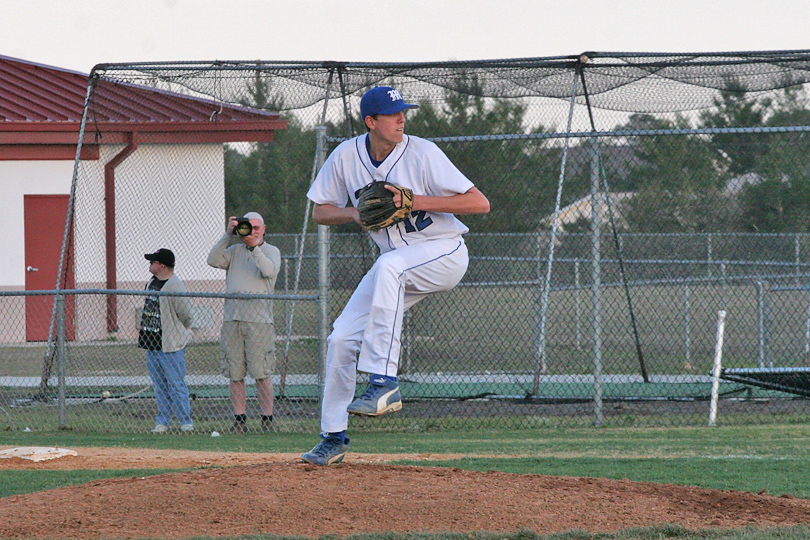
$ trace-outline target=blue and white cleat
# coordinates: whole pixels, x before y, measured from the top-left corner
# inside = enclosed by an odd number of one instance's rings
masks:
[[[324,438],[310,451],[303,454],[301,458],[305,461],[315,465],[326,466],[340,463],[344,458],[349,446],[349,439],[342,440],[336,437]]]
[[[363,395],[356,399],[348,406],[347,411],[351,414],[365,416],[379,416],[391,412],[399,411],[402,407],[401,396],[398,383],[390,380],[385,380],[384,385],[376,384],[373,378],[372,382]]]

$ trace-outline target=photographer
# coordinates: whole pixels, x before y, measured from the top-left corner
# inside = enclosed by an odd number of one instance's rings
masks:
[[[235,418],[232,431],[236,433],[246,433],[247,423],[245,378],[248,373],[256,382],[258,399],[261,412],[261,427],[263,431],[272,431],[274,401],[272,375],[275,365],[275,337],[272,299],[248,299],[226,298],[220,341],[223,375],[229,379],[230,396]],[[281,263],[280,250],[264,241],[265,225],[262,216],[255,212],[250,212],[239,218],[231,215],[224,235],[212,248],[206,260],[209,266],[226,270],[226,293],[273,294]],[[234,235],[240,240],[237,244],[229,245]]]

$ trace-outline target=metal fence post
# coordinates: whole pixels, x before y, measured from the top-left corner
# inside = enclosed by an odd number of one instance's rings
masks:
[[[600,191],[599,173],[600,175],[599,158],[596,139],[591,139],[590,149],[591,153],[590,195],[591,199],[591,238],[592,274],[593,373],[594,381],[593,389],[594,395],[594,425],[601,426],[604,420],[602,374],[603,369],[602,360],[602,307],[603,307],[601,275],[601,227],[603,219],[602,206],[603,196]]]
[[[707,277],[711,278],[712,274],[713,264],[712,266],[713,258],[713,251],[712,234],[710,231],[707,235],[707,251],[706,255],[708,264],[707,265],[707,273],[708,273]]]
[[[691,341],[690,324],[691,320],[690,307],[690,291],[688,283],[683,285],[683,299],[684,321],[684,340],[685,362],[685,366],[690,369],[691,366]]]
[[[767,303],[768,281],[756,281],[757,295],[757,324],[758,346],[758,360],[757,365],[759,368],[772,367],[772,362],[769,362],[768,355],[767,317],[768,317]]]
[[[330,231],[328,226],[318,224],[318,259],[319,281],[319,299],[318,303],[319,313],[318,338],[319,363],[318,380],[319,390],[322,397],[325,380],[326,372],[327,337],[328,337],[330,299],[329,295],[330,275],[330,264],[329,260],[330,248]],[[321,125],[316,128],[316,140],[317,164],[319,170],[325,161],[326,147],[326,126]]]
[[[709,426],[713,428],[716,424],[717,409],[719,397],[719,387],[720,375],[722,371],[722,354],[724,334],[726,312],[722,310],[718,312],[717,329],[715,343],[715,352],[713,368],[711,396],[710,403],[710,409]]]
[[[575,347],[578,351],[582,350],[581,337],[581,303],[580,299],[581,295],[580,282],[580,261],[576,260],[574,264],[575,306]]]
[[[399,374],[405,374],[410,370],[410,366],[412,343],[412,310],[406,310],[403,316],[402,334],[401,343],[401,354],[400,363],[397,370]]]
[[[807,307],[806,305],[805,324],[804,347],[804,366],[810,366],[810,285],[806,289],[806,299]]]
[[[58,410],[57,427],[62,430],[67,426],[66,417],[66,400],[65,349],[65,302],[63,293],[57,293],[55,298],[56,306],[57,341],[56,348],[57,371],[58,387]]]
[[[796,281],[797,285],[800,281],[801,265],[801,253],[800,238],[799,234],[794,234],[794,253],[795,267]]]

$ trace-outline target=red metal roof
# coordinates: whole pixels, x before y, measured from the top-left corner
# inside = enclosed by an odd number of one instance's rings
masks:
[[[226,104],[136,85],[115,83],[101,79],[94,90],[83,144],[115,144],[124,142],[135,133],[141,143],[194,143],[271,141],[274,130],[286,128],[286,122],[276,113]],[[81,73],[0,56],[0,145],[73,145],[75,150],[86,95],[89,76]]]

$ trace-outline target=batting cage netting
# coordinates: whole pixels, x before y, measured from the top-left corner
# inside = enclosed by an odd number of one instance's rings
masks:
[[[150,276],[144,255],[166,247],[176,254],[176,271],[189,293],[158,293],[189,298],[193,309],[192,339],[184,354],[195,430],[228,432],[233,418],[228,382],[221,370],[220,332],[227,298],[271,304],[275,322],[266,347],[276,357],[272,379],[275,404],[272,431],[317,431],[325,342],[332,322],[379,253],[359,226],[317,227],[305,192],[321,164],[338,143],[365,131],[359,116],[359,98],[372,86],[392,86],[419,109],[408,111],[405,132],[434,141],[492,202],[490,214],[463,216],[471,260],[465,279],[455,289],[419,303],[405,315],[400,375],[403,410],[375,420],[353,419],[351,429],[419,430],[464,426],[523,428],[598,425],[706,425],[716,360],[729,369],[775,370],[807,367],[810,351],[810,51],[700,54],[592,53],[563,57],[432,63],[250,62],[198,62],[99,64],[89,76],[65,82],[77,106],[63,120],[79,142],[71,181],[53,192],[65,205],[42,215],[59,234],[50,253],[50,285],[34,287],[4,282],[0,299],[0,420],[8,428],[149,431],[155,423],[155,392],[137,339]],[[212,264],[212,248],[224,237],[227,217],[258,211],[266,221],[265,241],[281,250],[281,266],[273,295],[226,295],[224,270]],[[720,378],[719,423],[808,421],[808,391]],[[256,386],[248,377],[248,430],[262,429]],[[718,348],[718,313],[726,313],[723,349]]]

